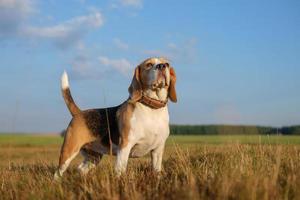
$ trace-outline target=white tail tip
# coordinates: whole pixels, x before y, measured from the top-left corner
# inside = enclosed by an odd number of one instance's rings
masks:
[[[61,86],[63,90],[69,88],[69,85],[68,76],[65,70],[61,78]]]

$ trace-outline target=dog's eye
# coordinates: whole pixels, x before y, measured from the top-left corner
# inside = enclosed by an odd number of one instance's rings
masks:
[[[153,64],[152,63],[148,63],[147,65],[146,63],[146,69],[149,69],[153,67]]]
[[[169,69],[170,65],[169,63],[165,63],[165,67],[168,67]]]

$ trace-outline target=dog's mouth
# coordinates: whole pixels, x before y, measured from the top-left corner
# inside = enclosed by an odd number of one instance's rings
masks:
[[[159,82],[161,83],[155,83],[151,85],[152,89],[160,89],[164,87],[165,87],[165,83],[163,82]]]
[[[168,87],[166,80],[166,78],[163,78],[156,81],[156,82],[151,85],[151,88],[154,90],[165,88],[167,85]]]

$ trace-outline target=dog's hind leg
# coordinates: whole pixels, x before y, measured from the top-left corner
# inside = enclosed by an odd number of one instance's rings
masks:
[[[67,130],[64,141],[61,151],[59,161],[59,165],[58,169],[55,173],[54,177],[55,179],[59,179],[63,174],[68,167],[70,163],[76,156],[79,152],[82,146],[96,139],[89,133],[87,129],[83,128],[82,126],[72,127],[72,123],[71,123]]]
[[[82,148],[80,151],[80,152],[84,158],[83,162],[78,166],[78,169],[82,175],[86,175],[91,169],[95,168],[100,161],[103,156],[104,155],[93,151],[86,148]]]

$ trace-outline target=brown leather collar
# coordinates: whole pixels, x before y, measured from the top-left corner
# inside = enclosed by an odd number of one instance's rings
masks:
[[[141,100],[140,98],[139,102],[149,107],[154,109],[158,109],[166,106],[167,102],[167,99],[166,101],[162,101],[151,98],[144,95],[142,95]]]

